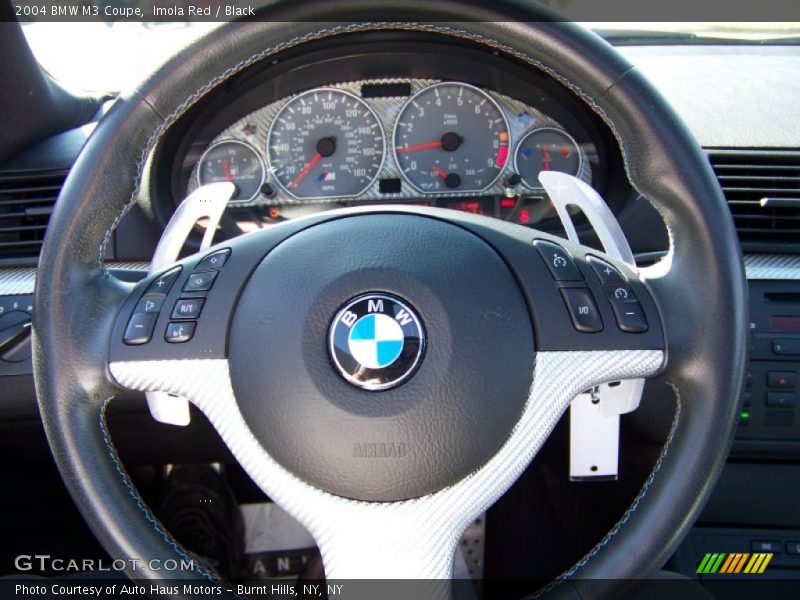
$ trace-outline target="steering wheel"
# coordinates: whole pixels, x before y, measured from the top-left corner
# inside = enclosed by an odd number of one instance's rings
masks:
[[[587,30],[520,4],[409,0],[390,13],[374,0],[341,2],[278,2],[268,21],[226,24],[177,56],[140,87],[117,101],[87,142],[67,180],[50,222],[37,273],[34,361],[37,392],[47,437],[65,482],[91,528],[113,558],[180,561],[189,557],[152,515],[128,479],[108,435],[103,413],[120,388],[174,393],[190,399],[207,417],[243,468],[264,492],[305,526],[320,546],[327,578],[448,579],[461,532],[522,474],[576,394],[598,384],[628,378],[661,377],[675,387],[677,410],[668,440],[651,476],[618,524],[553,586],[569,581],[584,598],[604,596],[662,566],[698,515],[724,463],[735,426],[745,358],[745,277],[735,229],[707,160],[683,124],[646,80],[610,46]],[[245,69],[320,39],[338,42],[357,32],[420,31],[457,42],[467,40],[551,75],[574,92],[609,125],[621,147],[628,176],[635,189],[658,209],[671,233],[668,259],[640,271],[595,251],[517,225],[445,210],[379,207],[342,210],[299,219],[232,240],[214,249],[216,258],[192,256],[136,285],[119,282],[104,269],[104,252],[117,223],[136,200],[148,158],[171,125],[208,94]],[[176,301],[187,296],[204,301],[196,326],[164,334]],[[626,329],[619,306],[607,299],[605,283],[626,287],[640,326]],[[129,570],[133,578],[215,577],[196,562],[190,571]],[[611,274],[602,281],[595,269],[599,258]],[[149,298],[160,306],[151,314],[143,303]],[[601,320],[601,331],[586,321]]]

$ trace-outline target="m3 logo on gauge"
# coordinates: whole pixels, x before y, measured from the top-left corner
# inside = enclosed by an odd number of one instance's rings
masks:
[[[394,131],[393,147],[398,165],[407,182],[419,192],[428,193],[478,192],[488,189],[499,177],[509,159],[509,127],[506,119],[496,102],[482,90],[463,83],[439,83],[425,88],[409,99],[400,112]]]
[[[353,94],[337,89],[320,88],[301,93],[283,106],[274,119],[267,137],[267,155],[269,166],[278,184],[296,199],[314,199],[351,197],[361,195],[375,180],[383,163],[385,142],[383,131],[376,115],[365,102]]]

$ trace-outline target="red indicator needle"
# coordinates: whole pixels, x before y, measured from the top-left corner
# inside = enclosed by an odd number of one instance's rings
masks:
[[[447,174],[443,169],[436,165],[432,165],[430,169],[432,173],[444,179],[446,179],[448,175]]]
[[[550,170],[551,158],[549,150],[546,146],[543,149],[543,158],[544,170],[548,171]]]
[[[418,151],[429,149],[438,148],[442,147],[442,140],[433,141],[419,144],[411,146],[399,147],[396,148],[397,154],[403,154]]]
[[[225,159],[222,164],[224,172],[225,178],[228,182],[232,182],[232,175],[229,160]]]
[[[317,151],[304,167],[291,183],[289,184],[288,188],[293,188],[300,184],[303,180],[322,158],[322,154]]]

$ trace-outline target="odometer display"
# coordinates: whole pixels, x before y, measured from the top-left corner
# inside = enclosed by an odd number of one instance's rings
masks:
[[[435,193],[479,192],[489,188],[497,179],[508,161],[509,141],[508,124],[500,108],[491,97],[479,89],[460,83],[439,83],[426,88],[411,98],[402,109],[395,126],[393,143],[396,160],[404,177],[418,192]]]
[[[270,168],[280,186],[295,198],[303,199],[355,197],[363,193],[375,180],[383,162],[385,142],[382,129],[375,114],[365,102],[353,94],[339,90],[326,88],[308,91],[293,98],[276,115],[269,132],[267,142],[267,155]]]

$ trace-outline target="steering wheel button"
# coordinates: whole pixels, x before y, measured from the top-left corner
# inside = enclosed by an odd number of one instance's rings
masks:
[[[195,268],[195,272],[207,271],[221,268],[225,263],[230,255],[231,250],[228,248],[211,253],[206,256],[199,262]]]
[[[612,303],[617,302],[626,302],[638,300],[632,288],[626,282],[618,282],[604,285],[604,290],[609,299]]]
[[[550,271],[551,274],[556,281],[582,281],[583,277],[580,272],[569,253],[559,245],[543,240],[535,240],[534,245]]]
[[[136,313],[158,313],[163,305],[165,298],[164,294],[146,294],[139,302],[136,308]]]
[[[170,322],[167,326],[165,336],[165,341],[169,343],[185,343],[192,339],[195,330],[196,324],[195,322]]]
[[[194,291],[205,291],[210,290],[219,272],[219,271],[214,270],[205,272],[193,273],[190,275],[183,288],[183,291],[187,292]]]
[[[153,293],[166,295],[171,288],[175,280],[180,273],[182,269],[181,267],[177,267],[164,273],[152,282],[147,289],[146,294],[149,294]]]
[[[626,280],[622,274],[613,266],[605,261],[604,261],[593,256],[587,256],[587,260],[597,276],[604,286],[614,286],[626,283]]]
[[[136,312],[131,317],[125,331],[123,340],[125,344],[132,345],[141,345],[147,343],[151,338],[158,314],[156,313]]]
[[[590,291],[586,288],[563,288],[560,290],[574,326],[577,331],[588,333],[593,333],[603,331],[603,324],[599,311]]]
[[[619,329],[626,332],[633,333],[642,333],[648,331],[648,324],[641,305],[638,301],[616,301],[612,299],[611,304]]]
[[[173,309],[171,317],[173,319],[196,319],[200,314],[204,301],[202,298],[195,298],[193,299],[181,299],[177,301]]]

